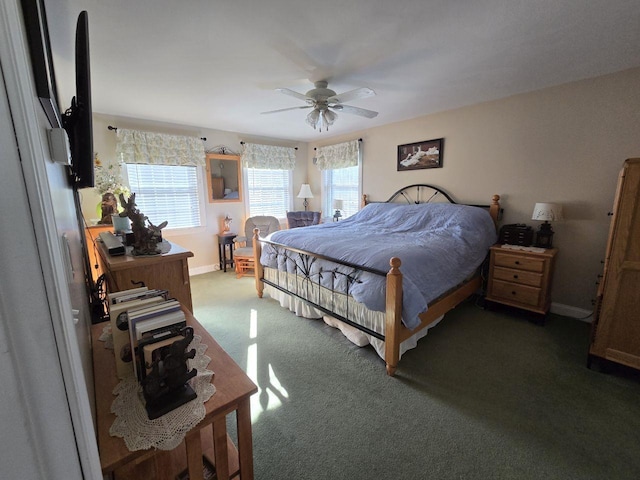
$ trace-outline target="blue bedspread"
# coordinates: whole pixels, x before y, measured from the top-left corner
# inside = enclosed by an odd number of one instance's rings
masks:
[[[403,275],[403,323],[411,330],[420,324],[418,315],[427,310],[427,304],[469,277],[485,259],[488,249],[497,239],[494,224],[488,212],[482,208],[442,203],[411,205],[384,203],[368,205],[356,214],[342,221],[275,232],[267,238],[271,241],[388,272],[390,257],[399,257],[402,262],[400,269]],[[384,311],[386,278],[366,272],[360,276],[361,282],[350,286],[349,294],[371,310]],[[272,246],[264,243],[261,260],[264,266],[292,271],[292,261],[286,262],[282,256],[277,256]],[[330,287],[330,275],[324,274],[322,284]],[[316,262],[312,268],[318,271],[322,262]]]

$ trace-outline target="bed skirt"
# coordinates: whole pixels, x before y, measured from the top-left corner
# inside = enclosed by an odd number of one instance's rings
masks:
[[[330,290],[299,276],[271,268],[264,268],[264,278],[294,294],[301,296],[367,328],[383,335],[385,327],[385,313],[377,311],[372,311],[345,294]],[[339,329],[353,343],[361,347],[371,344],[380,358],[385,359],[385,342],[366,333],[336,318],[329,316],[296,296],[288,294],[265,283],[265,292],[272,298],[278,301],[282,307],[287,308],[298,316],[310,319],[322,319],[329,325]],[[400,344],[400,356],[409,350],[416,347],[418,340],[426,335],[429,329],[441,321],[444,314],[428,327],[421,330]]]

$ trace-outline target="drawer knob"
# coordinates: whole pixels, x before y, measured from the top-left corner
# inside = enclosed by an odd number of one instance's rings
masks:
[[[518,279],[518,275],[513,275],[513,277],[514,279]]]
[[[513,294],[511,295],[516,295],[516,292],[514,291],[510,292]]]
[[[515,263],[516,265],[520,265],[520,262],[516,260]]]

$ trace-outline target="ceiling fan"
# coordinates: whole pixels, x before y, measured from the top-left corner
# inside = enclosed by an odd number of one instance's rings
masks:
[[[322,132],[322,129],[328,130],[328,127],[334,123],[337,116],[336,112],[340,112],[362,116],[368,118],[373,118],[377,116],[378,112],[348,105],[344,105],[344,103],[355,99],[365,98],[376,95],[372,89],[365,87],[358,88],[341,94],[336,94],[336,92],[328,88],[328,81],[315,81],[314,88],[303,94],[287,88],[278,88],[276,91],[296,98],[305,101],[307,105],[296,107],[291,107],[272,111],[262,112],[264,114],[269,114],[298,109],[314,109],[306,116],[306,122],[315,129]]]

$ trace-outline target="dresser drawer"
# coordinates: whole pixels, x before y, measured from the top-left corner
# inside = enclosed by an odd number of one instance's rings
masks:
[[[510,269],[499,267],[494,267],[493,278],[499,280],[537,287],[541,287],[543,284],[543,275],[540,273],[531,272],[523,270]]]
[[[533,272],[543,273],[544,267],[545,260],[542,258],[536,258],[519,255],[512,255],[495,251],[495,265],[498,266]]]
[[[491,296],[503,299],[512,302],[516,302],[528,305],[537,306],[539,303],[542,290],[539,288],[496,280],[494,279],[490,296]]]

